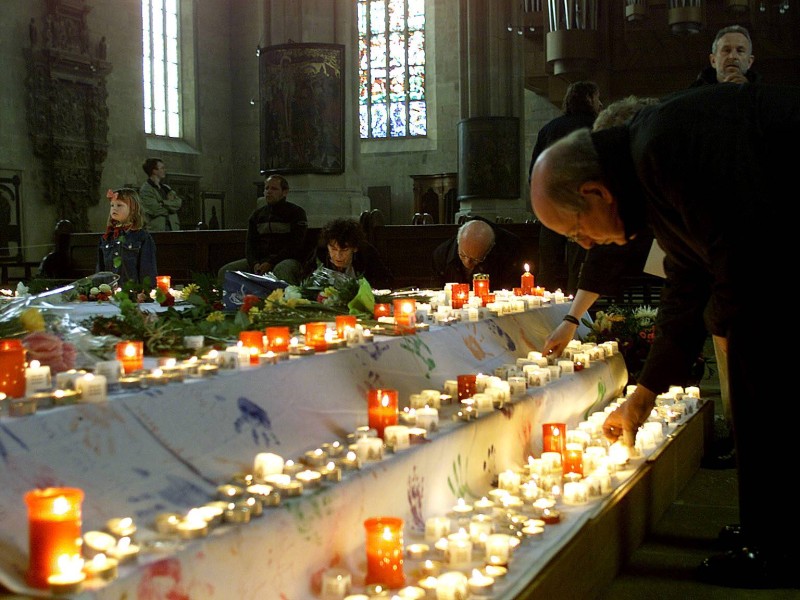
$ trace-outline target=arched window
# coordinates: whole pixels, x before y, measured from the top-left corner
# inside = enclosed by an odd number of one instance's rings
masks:
[[[358,0],[359,60],[359,106],[360,138],[365,139],[392,139],[425,136],[427,132],[427,112],[425,90],[425,11],[424,0]]]
[[[180,57],[179,0],[142,0],[143,62],[144,118],[145,133],[152,135],[176,138],[182,137],[182,128],[180,104]]]

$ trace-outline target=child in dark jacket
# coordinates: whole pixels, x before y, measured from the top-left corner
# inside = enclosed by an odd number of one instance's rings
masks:
[[[144,284],[155,285],[157,269],[156,264],[156,250],[155,243],[150,233],[143,228],[144,221],[137,191],[131,188],[120,188],[116,190],[108,190],[106,196],[110,202],[110,208],[106,231],[99,240],[97,271],[109,271],[118,274],[121,282],[131,281]]]

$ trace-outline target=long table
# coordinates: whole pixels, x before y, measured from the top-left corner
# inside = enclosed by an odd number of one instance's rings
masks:
[[[569,304],[558,304],[517,314],[440,327],[413,336],[381,337],[367,344],[267,365],[220,373],[217,377],[111,396],[107,404],[60,407],[25,418],[0,418],[0,583],[11,592],[38,595],[23,583],[27,562],[27,520],[22,495],[31,488],[62,485],[84,489],[83,530],[101,529],[109,518],[132,516],[145,537],[157,513],[182,512],[214,499],[216,487],[237,472],[250,471],[257,452],[274,452],[290,459],[344,436],[367,422],[366,390],[377,386],[397,389],[404,406],[412,392],[441,387],[460,373],[487,373],[536,349],[569,309]],[[87,586],[81,598],[158,598],[157,588],[188,598],[316,598],[321,571],[336,564],[349,568],[356,580],[365,573],[363,521],[370,516],[391,515],[404,518],[407,541],[421,535],[426,517],[447,512],[459,497],[474,498],[484,495],[500,471],[523,464],[528,455],[541,453],[541,423],[557,420],[573,426],[619,394],[628,376],[619,354],[543,387],[529,389],[528,394],[507,408],[469,422],[447,420],[428,441],[348,473],[341,483],[332,483],[289,500],[247,524],[216,528],[209,537],[184,543],[164,554],[142,554],[136,563],[122,567],[117,581],[96,587]],[[574,510],[550,536],[517,587],[542,567],[597,509],[597,505]]]

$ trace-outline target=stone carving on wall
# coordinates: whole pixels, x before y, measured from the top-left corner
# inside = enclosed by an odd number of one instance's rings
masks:
[[[91,8],[85,5],[83,0],[47,0],[45,17],[40,20],[32,18],[29,24],[30,47],[24,49],[27,66],[27,121],[35,155],[41,162],[46,202],[56,205],[57,219],[69,219],[79,231],[89,231],[87,207],[99,204],[101,197],[99,186],[107,153],[108,117],[106,79],[112,65],[107,61],[105,36],[94,42],[87,26],[86,17]]]

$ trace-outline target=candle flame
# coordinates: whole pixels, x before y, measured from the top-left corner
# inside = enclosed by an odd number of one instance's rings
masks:
[[[29,364],[29,368],[35,369],[40,367],[40,361],[33,359],[35,360],[31,360]]]
[[[394,538],[394,536],[391,528],[387,526],[388,527],[384,527],[382,535],[383,539],[387,541],[392,541]]]
[[[92,560],[92,565],[95,569],[99,569],[105,567],[108,561],[108,560],[105,554],[101,552],[94,556]]]
[[[76,577],[83,570],[84,560],[80,555],[61,554],[57,560],[57,567],[60,574],[67,576]]]
[[[70,509],[71,505],[68,499],[64,496],[57,496],[53,502],[52,511],[54,515],[62,515],[67,513]]]
[[[527,274],[530,271],[530,267],[528,263],[525,263],[524,265],[524,269]]]

